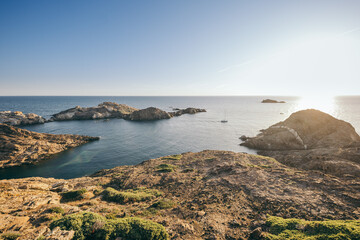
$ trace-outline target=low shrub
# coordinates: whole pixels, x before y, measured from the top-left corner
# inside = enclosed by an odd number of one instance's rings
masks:
[[[164,227],[157,223],[139,218],[132,217],[116,219],[107,219],[97,214],[89,212],[83,212],[81,213],[71,214],[51,223],[50,228],[60,227],[63,230],[75,230],[74,240],[83,240],[87,239],[100,240],[108,240],[118,238],[140,240],[168,240],[168,235]]]
[[[182,156],[181,154],[176,154],[178,155],[172,155],[161,158],[164,160],[179,160],[183,157]]]
[[[21,235],[20,233],[16,232],[6,232],[0,235],[0,239],[5,240],[14,240],[18,239]]]
[[[169,209],[174,207],[175,205],[175,204],[172,200],[168,199],[164,199],[166,198],[162,199],[156,202],[150,206],[150,208],[161,209]]]
[[[53,207],[47,210],[50,211],[48,212],[55,213],[64,214],[65,210],[63,208],[59,207]]]
[[[80,200],[84,198],[84,194],[88,191],[85,189],[79,189],[81,190],[76,190],[65,192],[61,194],[62,196],[62,201],[73,201]]]
[[[176,168],[176,166],[169,164],[161,164],[157,166],[156,167],[156,171],[159,172],[173,172]]]
[[[114,189],[110,187],[107,187],[103,192],[103,199],[107,201],[117,202],[118,203],[122,204],[136,202],[146,201],[162,195],[163,194],[159,191],[154,189],[140,188],[132,189],[123,191],[119,191]]]
[[[269,228],[269,234],[267,234],[267,239],[272,240],[283,240],[287,239],[298,240],[323,240],[327,239],[336,240],[360,240],[360,220],[337,220],[315,221],[307,221],[300,219],[285,219],[278,217],[270,216],[267,220],[267,224]]]

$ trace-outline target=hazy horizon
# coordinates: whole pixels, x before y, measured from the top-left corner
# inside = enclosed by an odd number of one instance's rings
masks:
[[[292,1],[237,1],[233,0],[221,1],[118,1],[54,1],[37,0],[33,1],[0,1],[0,96],[296,96],[309,97],[356,96],[360,87],[360,28],[359,1],[346,0]]]

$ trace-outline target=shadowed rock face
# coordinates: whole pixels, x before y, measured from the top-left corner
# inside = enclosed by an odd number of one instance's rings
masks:
[[[98,137],[94,137],[75,135],[61,135],[38,133],[14,127],[4,124],[0,124],[0,168],[16,166],[27,164],[34,164],[52,155],[83,144],[91,141],[98,140]]]
[[[36,114],[32,113],[25,114],[19,111],[11,112],[13,111],[0,111],[0,123],[8,124],[13,126],[24,125],[41,124],[45,123],[46,120],[42,117]]]
[[[335,118],[330,115],[314,109],[310,109],[294,113],[286,120],[273,125],[267,129],[262,131],[259,135],[253,138],[249,138],[241,145],[261,150],[291,150],[310,149],[332,147],[346,147],[357,142],[360,142],[360,138],[351,124]]]
[[[268,157],[224,151],[204,151],[197,153],[188,153],[149,160],[135,166],[122,166],[98,172],[91,176],[73,179],[33,178],[0,180],[0,233],[17,229],[23,234],[18,240],[37,239],[42,233],[45,237],[49,231],[48,227],[54,218],[60,218],[62,215],[50,210],[55,208],[62,209],[64,216],[83,211],[92,212],[104,216],[118,218],[131,215],[163,224],[172,239],[247,239],[253,229],[263,225],[267,214],[288,218],[294,217],[310,220],[337,219],[358,219],[360,215],[358,207],[360,203],[360,183],[357,179],[350,181],[312,171],[300,171],[286,166]],[[137,202],[109,202],[103,196],[108,186],[122,192],[141,187],[160,192],[160,195]],[[87,189],[81,198],[70,201],[61,201],[62,195],[65,191]],[[164,199],[171,200],[174,204],[165,208],[150,209]],[[158,165],[171,164],[175,170],[167,172],[159,172]]]

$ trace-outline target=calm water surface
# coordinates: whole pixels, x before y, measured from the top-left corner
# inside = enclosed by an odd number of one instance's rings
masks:
[[[301,109],[316,108],[327,112],[338,118],[348,121],[360,132],[360,97],[340,97],[333,99],[323,99],[315,102],[295,97],[271,97],[280,100],[285,100],[287,104],[263,104],[259,103],[267,96],[257,97],[0,97],[0,110],[22,111],[28,113],[32,112],[48,118],[53,114],[75,106],[94,106],[105,101],[109,101],[127,104],[134,107],[143,108],[154,106],[170,112],[172,107],[182,108],[189,107],[205,108],[208,112],[191,115],[185,115],[166,120],[143,122],[134,122],[121,119],[55,122],[24,127],[29,130],[44,133],[65,134],[80,134],[94,136],[100,136],[101,140],[78,147],[57,155],[34,166],[27,166],[0,170],[0,179],[36,176],[62,178],[70,178],[83,176],[105,168],[110,168],[120,165],[129,165],[136,164],[148,159],[160,157],[165,155],[199,151],[207,149],[254,153],[255,151],[239,146],[240,141],[238,138],[242,135],[252,136],[257,134],[259,130],[286,119],[293,112]],[[225,116],[229,123],[219,123]]]

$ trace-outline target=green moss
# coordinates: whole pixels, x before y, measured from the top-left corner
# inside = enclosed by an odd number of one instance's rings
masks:
[[[79,189],[81,190],[76,190],[65,192],[61,194],[62,196],[62,201],[71,201],[80,200],[84,198],[84,194],[88,191],[85,189]]]
[[[162,195],[163,194],[159,191],[154,189],[140,188],[132,189],[124,191],[118,191],[110,187],[107,187],[103,192],[103,199],[109,201],[116,202],[122,204],[134,202],[137,202],[146,201]]]
[[[6,232],[0,235],[0,239],[7,240],[14,240],[18,239],[21,235],[20,233],[16,232]]]
[[[161,164],[157,166],[156,167],[156,171],[159,172],[173,172],[176,168],[176,166],[169,164]]]
[[[349,221],[341,220],[315,221],[307,221],[300,219],[285,219],[278,217],[270,216],[267,221],[267,224],[269,228],[269,234],[267,235],[267,239],[272,240],[283,240],[287,239],[296,240],[323,240],[327,239],[338,240],[360,240],[360,220],[347,220]]]
[[[150,208],[161,209],[169,209],[174,207],[175,205],[175,204],[172,200],[168,199],[164,199],[166,198],[162,199],[156,202],[150,206]]]
[[[60,227],[63,230],[75,230],[74,240],[94,239],[105,240],[115,239],[119,237],[124,239],[145,240],[164,240],[168,239],[168,235],[164,227],[157,223],[139,218],[129,217],[130,218],[113,219],[109,220],[97,214],[88,212],[83,212],[69,215],[51,223],[50,228]]]
[[[36,239],[38,240],[43,240],[47,239],[43,236],[41,236]]]
[[[64,214],[64,212],[65,212],[63,208],[59,207],[53,207],[49,209],[49,212],[54,213]]]
[[[182,157],[182,155],[180,154],[176,155],[172,155],[161,158],[164,160],[180,160]]]

